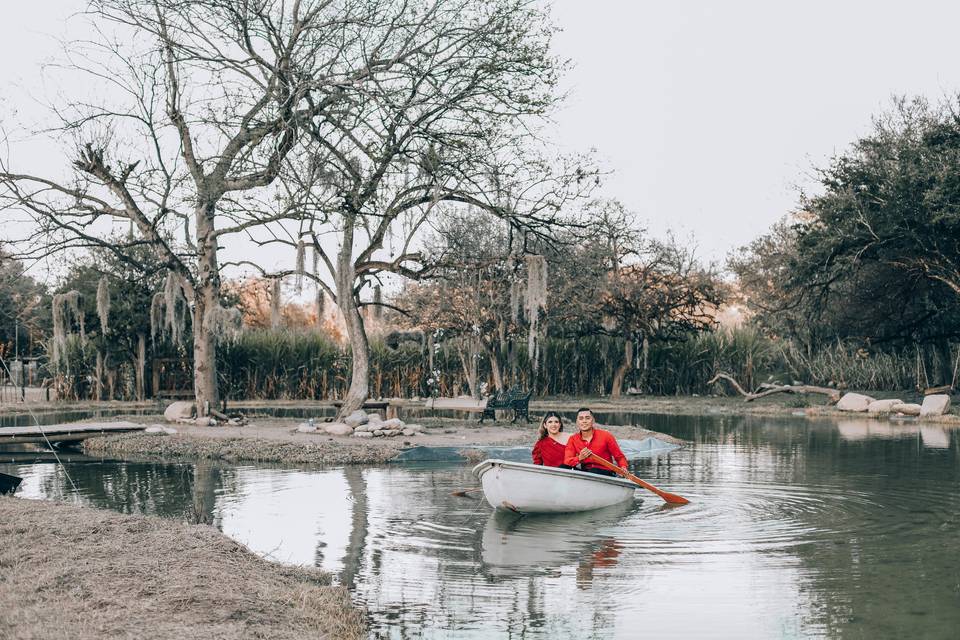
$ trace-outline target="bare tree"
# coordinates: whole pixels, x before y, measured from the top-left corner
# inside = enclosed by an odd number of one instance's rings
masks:
[[[419,252],[420,233],[459,205],[476,208],[506,220],[519,236],[544,237],[564,218],[562,205],[590,190],[595,177],[580,158],[550,160],[538,138],[537,125],[555,104],[554,87],[559,66],[549,53],[550,23],[535,3],[524,0],[448,0],[424,10],[412,11],[397,29],[397,38],[424,42],[406,61],[367,85],[345,111],[309,121],[309,140],[297,149],[282,177],[289,208],[301,211],[304,219],[291,237],[261,235],[259,243],[312,247],[317,270],[305,276],[315,279],[342,313],[353,353],[352,383],[341,410],[342,416],[360,407],[368,395],[369,349],[362,314],[362,291],[390,274],[415,279],[428,275],[434,266]],[[373,41],[363,50],[373,52],[383,44]]]
[[[537,82],[550,84],[546,53],[504,21],[533,10],[518,2],[506,15],[475,1],[319,0],[91,0],[89,14],[101,36],[94,42],[74,45],[63,69],[103,88],[97,101],[76,100],[55,108],[64,145],[72,145],[68,179],[16,171],[8,159],[0,169],[0,207],[28,212],[36,224],[27,236],[12,239],[18,258],[36,259],[65,251],[101,246],[134,265],[131,248],[151,246],[173,275],[192,311],[194,380],[198,411],[204,415],[218,400],[215,353],[222,263],[217,253],[230,235],[289,237],[289,228],[305,219],[323,221],[326,211],[302,209],[303,199],[277,198],[271,188],[292,152],[308,158],[321,149],[345,171],[344,161],[367,143],[357,125],[370,119],[372,103],[388,108],[398,92],[384,90],[402,80],[421,76],[424,85],[440,81],[441,72],[418,72],[428,58],[458,49],[462,42],[494,42],[491,51],[515,51],[515,58],[458,61],[477,73],[475,93],[495,74],[481,73],[489,66],[512,78],[509,67],[527,56],[545,61],[529,71],[548,75]],[[348,188],[357,195],[344,206],[344,235],[350,248],[358,214],[376,183],[356,176]],[[411,151],[398,129],[408,125],[402,109],[387,109],[397,117],[389,122],[391,146]],[[125,242],[111,241],[110,222],[127,219],[136,232]],[[388,266],[372,258],[372,250],[363,254],[361,275],[368,276]],[[352,282],[357,269],[343,259],[338,282]],[[379,246],[384,236],[373,230],[370,247]],[[451,87],[444,85],[429,95],[444,96]],[[523,84],[517,84],[516,102],[522,102]],[[534,110],[542,97],[528,98]]]

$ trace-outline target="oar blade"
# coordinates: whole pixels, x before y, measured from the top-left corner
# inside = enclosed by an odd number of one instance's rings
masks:
[[[678,495],[663,491],[651,484],[607,461],[595,454],[591,453],[590,458],[612,471],[648,490],[656,494],[669,503],[674,504],[689,504],[689,500]]]
[[[662,498],[667,502],[673,504],[688,504],[691,502],[689,500],[681,496],[674,494],[666,492],[662,492],[658,494]]]

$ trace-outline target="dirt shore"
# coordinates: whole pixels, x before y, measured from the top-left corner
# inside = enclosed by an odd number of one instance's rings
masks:
[[[5,640],[81,640],[149,638],[166,639],[313,638],[360,639],[366,634],[362,614],[352,606],[346,588],[330,586],[329,575],[314,569],[287,567],[265,561],[208,525],[190,525],[160,518],[118,513],[60,503],[0,497],[0,636]]]
[[[84,452],[93,456],[220,459],[230,462],[247,461],[295,464],[383,464],[404,448],[416,446],[453,446],[467,449],[478,446],[531,445],[535,438],[537,424],[511,424],[478,425],[451,418],[421,420],[426,428],[424,435],[368,439],[330,435],[323,433],[297,433],[296,428],[302,419],[254,418],[250,424],[240,427],[228,426],[216,427],[173,424],[176,434],[135,433],[93,438],[83,441]],[[617,437],[623,439],[641,439],[652,436],[674,443],[683,444],[681,440],[639,427],[625,426],[607,426]],[[148,424],[162,422],[162,416],[129,416],[125,418]]]

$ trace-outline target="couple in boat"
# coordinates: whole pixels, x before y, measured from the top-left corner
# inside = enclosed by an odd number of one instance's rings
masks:
[[[578,470],[601,475],[612,476],[616,475],[588,457],[592,453],[627,470],[627,461],[615,438],[610,432],[596,428],[594,416],[590,408],[580,408],[577,413],[576,421],[578,432],[568,435],[564,433],[562,420],[557,413],[549,412],[544,416],[538,431],[538,439],[532,451],[533,464]]]

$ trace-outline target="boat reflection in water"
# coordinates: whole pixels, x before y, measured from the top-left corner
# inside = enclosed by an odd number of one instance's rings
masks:
[[[482,534],[481,545],[482,568],[485,574],[495,577],[528,576],[539,571],[545,571],[571,565],[578,565],[577,575],[591,575],[594,567],[616,565],[620,545],[609,535],[604,535],[603,531],[637,510],[643,499],[637,499],[586,512],[524,516],[507,511],[495,510],[487,520]]]

